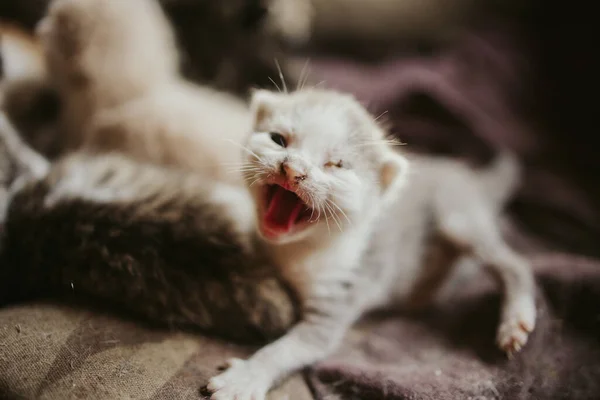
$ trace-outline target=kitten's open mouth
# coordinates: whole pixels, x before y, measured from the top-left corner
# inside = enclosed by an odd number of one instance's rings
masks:
[[[312,211],[302,199],[293,192],[277,184],[273,184],[265,186],[264,195],[264,210],[262,223],[263,227],[263,233],[269,236],[280,236],[278,235],[289,233],[310,220]]]

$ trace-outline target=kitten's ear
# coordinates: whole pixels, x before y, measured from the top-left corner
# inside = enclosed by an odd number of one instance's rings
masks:
[[[386,149],[383,153],[383,157],[380,166],[380,185],[384,194],[392,194],[405,183],[409,167],[409,163],[407,159],[397,152],[391,149]]]
[[[257,89],[252,92],[251,97],[250,104],[250,108],[254,118],[254,125],[258,126],[271,116],[272,113],[278,100],[278,95],[270,91],[261,89]]]

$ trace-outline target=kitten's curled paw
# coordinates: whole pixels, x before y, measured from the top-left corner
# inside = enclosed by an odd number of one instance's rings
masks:
[[[234,358],[227,361],[228,369],[224,372],[210,379],[206,389],[212,393],[211,400],[264,400],[269,389],[270,383],[263,370],[259,367],[251,368],[248,363],[249,362]]]
[[[507,310],[504,315],[498,330],[497,339],[497,343],[500,349],[506,353],[509,358],[520,351],[526,343],[529,335],[534,329],[535,325],[536,313],[535,304],[533,299],[524,299]]]

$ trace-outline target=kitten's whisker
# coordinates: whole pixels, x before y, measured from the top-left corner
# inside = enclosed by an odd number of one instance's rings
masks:
[[[399,139],[395,138],[385,138],[383,139],[375,139],[367,140],[362,142],[363,144],[376,143],[398,144],[400,144],[402,143]]]
[[[321,217],[321,210],[319,206],[315,204],[317,212],[317,219],[320,219]]]
[[[388,110],[387,110],[383,112],[378,116],[374,119],[374,121],[378,121],[381,118],[388,113]]]
[[[227,173],[232,174],[240,174],[245,176],[246,175],[250,173],[255,173],[253,174],[259,173],[259,171],[247,170],[226,170]]]
[[[239,172],[243,173],[248,172],[254,172],[258,173],[262,171],[262,167],[254,165],[250,164],[252,165],[244,165],[237,167],[231,167],[226,169],[226,171],[231,172]]]
[[[235,168],[236,167],[242,168],[249,167],[259,167],[253,162],[245,162],[241,163],[232,163],[226,164],[228,163],[221,164],[222,166]]]
[[[262,179],[262,177],[260,176],[258,177],[252,181],[249,185],[249,187],[251,187]],[[250,179],[252,179],[251,177]]]
[[[261,179],[263,175],[263,171],[260,169],[257,169],[253,170],[248,170],[240,171],[241,174],[246,182],[247,182],[253,179],[256,181]]]
[[[279,75],[283,88],[285,93],[288,93],[288,90],[286,82],[280,65],[278,60],[275,57],[275,62]]]
[[[240,168],[231,168],[227,169],[230,171],[243,172],[260,172],[261,169],[256,167],[244,167]]]
[[[311,222],[313,221],[313,217],[315,210],[314,205],[315,203],[314,198],[310,193],[306,193],[312,206],[311,209],[311,214],[309,218],[309,222]]]
[[[306,74],[301,86],[302,91],[304,89],[306,85],[309,80],[310,72],[310,65],[309,67]]]
[[[339,229],[340,233],[344,232],[343,231],[342,225],[343,225],[341,221],[339,216],[335,215],[335,217],[336,223]]]
[[[315,211],[315,209],[313,208],[311,208],[311,214],[309,218],[309,221],[312,222],[313,222],[313,218]]]
[[[364,143],[375,142],[387,141],[392,142],[396,142],[400,141],[395,137],[389,136],[385,136],[382,138],[372,138],[363,140]]]
[[[239,172],[246,171],[260,171],[262,168],[258,166],[252,165],[248,165],[250,166],[246,166],[232,167],[228,168],[228,170],[235,171],[241,171]]]
[[[268,77],[268,78],[275,86],[280,93],[282,92],[282,91],[278,84],[270,77]]]
[[[225,163],[220,163],[221,166],[239,166],[250,165],[253,163],[249,162],[237,162],[231,163],[227,162]]]
[[[350,225],[352,224],[350,220],[346,214],[334,201],[330,201],[331,205],[335,207],[344,217]]]
[[[321,210],[322,208],[325,219],[328,231],[328,235],[331,236],[331,232],[328,220],[328,218],[327,214],[322,206],[320,206],[320,208]]]
[[[309,72],[309,65],[310,59],[307,58],[303,67],[301,71],[299,79],[296,88],[297,92],[299,90],[303,90],[305,85],[308,80]]]
[[[351,146],[354,148],[358,148],[370,146],[382,145],[399,146],[404,145],[406,144],[398,140],[391,139],[389,140],[375,140],[361,143]]]
[[[296,87],[296,91],[300,90],[301,83],[303,79],[308,60],[306,60],[300,72],[300,73]]]
[[[335,214],[333,210],[329,204],[329,201],[328,201],[324,203],[325,206],[328,210],[332,218],[338,227],[339,231],[342,232],[342,228],[337,219]]]
[[[243,150],[247,152],[258,160],[260,160],[260,157],[255,153],[249,149],[245,146],[241,145],[241,144],[234,141],[230,139],[223,139],[226,141],[237,146]]]
[[[314,85],[313,88],[316,88],[322,85],[326,84],[326,80],[323,80],[319,82]]]
[[[389,138],[383,139],[387,141],[387,143],[393,146],[399,145],[397,146],[406,145],[406,143],[402,142],[399,138],[395,138]]]
[[[332,216],[338,227],[340,232],[343,232],[342,225],[343,225],[339,215],[337,215],[331,206],[330,204],[330,207],[332,211]]]

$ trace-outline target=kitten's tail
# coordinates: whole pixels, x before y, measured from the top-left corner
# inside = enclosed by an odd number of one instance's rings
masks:
[[[477,179],[482,192],[486,198],[488,198],[495,208],[501,209],[515,193],[521,181],[521,167],[516,155],[503,149],[496,157],[489,166],[477,172]]]

